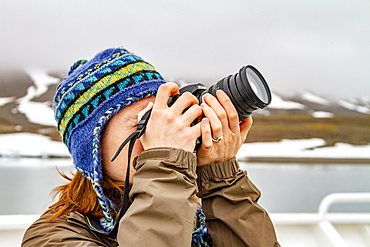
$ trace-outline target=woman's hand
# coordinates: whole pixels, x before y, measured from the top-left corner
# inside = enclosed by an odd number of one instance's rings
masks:
[[[185,93],[180,96],[170,108],[167,104],[170,95],[175,95],[179,93],[178,86],[174,83],[167,83],[160,86],[158,90],[154,105],[150,104],[143,110],[139,113],[138,118],[141,119],[145,112],[151,108],[153,109],[144,134],[140,139],[143,146],[144,150],[157,147],[167,147],[178,148],[193,152],[196,139],[201,135],[200,123],[193,126],[190,126],[195,119],[202,114],[202,110],[196,97],[190,93]]]
[[[197,153],[198,166],[210,165],[216,163],[223,162],[235,157],[238,151],[243,143],[252,124],[252,118],[249,117],[239,123],[238,115],[236,110],[226,93],[220,90],[216,91],[217,98],[216,98],[210,94],[204,94],[203,99],[204,103],[200,104],[205,117],[201,122],[202,145],[199,149]],[[213,141],[212,139],[216,140],[222,136],[221,141],[217,142]]]

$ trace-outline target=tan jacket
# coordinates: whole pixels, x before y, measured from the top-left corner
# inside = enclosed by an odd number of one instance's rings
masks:
[[[198,205],[190,197],[197,192],[197,186],[199,189],[198,196],[202,198],[203,209],[207,219],[206,224],[213,239],[213,246],[279,246],[272,223],[264,209],[256,203],[261,194],[248,178],[246,172],[238,169],[238,165],[235,159],[219,164],[196,168],[196,158],[192,153],[177,149],[167,148],[157,148],[145,151],[135,160],[135,166],[136,172],[133,179],[133,184],[130,194],[132,204],[119,223],[117,241],[121,247],[132,246],[179,246],[190,247],[195,212]],[[32,224],[25,234],[21,246],[117,246],[116,240],[95,232],[88,228],[82,215],[78,212],[74,212],[56,219],[50,223],[44,223],[51,215],[45,215]]]

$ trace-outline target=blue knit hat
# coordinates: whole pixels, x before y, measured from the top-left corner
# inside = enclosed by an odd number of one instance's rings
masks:
[[[113,48],[105,50],[98,54],[91,60],[79,60],[72,66],[67,76],[58,87],[54,100],[54,110],[58,128],[63,140],[72,156],[75,167],[82,174],[91,181],[105,216],[100,221],[101,226],[108,232],[113,229],[115,222],[112,216],[112,210],[117,210],[117,206],[105,196],[101,185],[102,173],[100,146],[100,139],[102,130],[109,119],[122,108],[139,100],[156,94],[159,86],[165,82],[161,75],[148,63],[136,55],[122,48]]]

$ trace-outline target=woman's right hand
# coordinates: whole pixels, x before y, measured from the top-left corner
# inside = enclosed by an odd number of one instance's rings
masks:
[[[167,104],[170,95],[174,95],[179,94],[179,90],[177,84],[173,83],[167,83],[161,85],[158,90],[154,105],[151,103],[143,110],[138,115],[139,121],[146,111],[153,107],[151,116],[146,127],[146,131],[140,139],[143,146],[144,150],[151,148],[162,147],[168,147],[177,148],[192,152],[195,147],[195,141],[201,134],[200,123],[193,126],[190,126],[195,119],[202,114],[202,111],[198,101],[195,96],[188,92],[185,93],[180,96],[170,108]]]

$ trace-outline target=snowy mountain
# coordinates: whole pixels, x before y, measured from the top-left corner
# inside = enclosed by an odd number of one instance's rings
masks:
[[[272,97],[272,101],[270,105],[266,108],[262,114],[266,114],[266,110],[271,114],[305,114],[320,118],[323,117],[333,117],[336,115],[338,115],[370,114],[370,98],[352,99],[354,98],[337,100],[328,99],[310,92],[302,92],[292,96],[284,96],[274,93],[273,93]]]
[[[42,132],[46,132],[51,131],[46,127],[55,126],[55,122],[51,106],[56,86],[62,80],[62,74],[54,73],[49,73],[45,70],[37,69],[28,69],[24,71],[13,71],[0,74],[0,133],[9,132],[10,129],[22,130],[25,125],[32,126]],[[344,99],[337,101],[325,98],[310,92],[304,92],[291,96],[285,96],[273,92],[271,104],[267,108],[256,111],[256,115],[294,114],[305,115],[311,115],[318,118],[331,118],[338,115],[370,114],[370,98],[350,99]]]
[[[341,125],[332,123],[338,120],[339,116],[349,117],[349,122],[358,121],[352,119],[368,119],[370,112],[370,98],[352,99],[346,99],[335,101],[310,92],[304,92],[289,96],[274,92],[272,96],[272,102],[267,108],[256,111],[254,115],[262,119],[253,129],[253,134],[258,136],[250,136],[249,141],[255,143],[246,143],[248,150],[253,150],[253,147],[263,151],[262,156],[276,156],[272,151],[280,150],[280,155],[291,157],[291,146],[299,148],[302,157],[329,157],[341,157],[342,152],[347,158],[352,153],[358,158],[368,158],[369,144],[366,129],[366,123],[360,123],[359,131],[349,128],[342,131],[343,124],[347,123],[344,119],[340,120]],[[57,131],[52,108],[52,101],[57,85],[64,78],[62,73],[49,73],[45,70],[35,69],[28,69],[24,71],[14,71],[0,74],[0,156],[51,157],[69,157],[67,149],[61,142]],[[350,137],[350,141],[342,136],[346,130]],[[293,131],[292,127],[296,128],[299,124],[303,129]],[[297,121],[297,115],[300,121],[297,125],[289,120]],[[305,131],[305,124],[309,124],[311,129]],[[252,151],[254,156],[259,155],[257,151]],[[308,115],[318,119],[314,122]],[[335,136],[333,142],[328,136]],[[342,132],[329,132],[337,129]],[[351,144],[358,144],[366,146],[355,146]],[[238,154],[244,157],[244,151]],[[280,119],[286,119],[283,124]],[[321,131],[328,132],[326,136]],[[311,154],[309,150],[316,150]],[[328,125],[331,129],[326,129]]]

